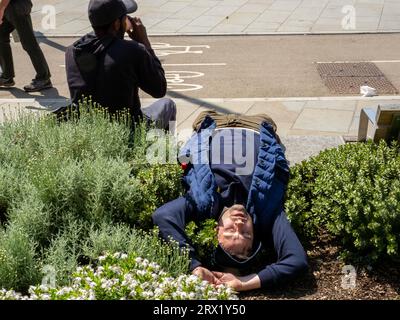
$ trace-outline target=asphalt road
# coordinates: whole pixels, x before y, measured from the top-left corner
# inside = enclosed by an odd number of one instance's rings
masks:
[[[176,97],[209,98],[291,97],[332,96],[321,80],[316,69],[316,62],[343,61],[374,61],[394,86],[400,89],[400,34],[364,35],[308,35],[278,36],[241,36],[153,37],[151,41],[165,68],[169,84],[170,95]],[[41,96],[48,98],[69,97],[66,81],[64,57],[65,47],[77,40],[73,38],[41,38],[41,45],[48,60],[53,75],[52,79],[55,89],[44,91]],[[0,90],[0,98],[25,98],[35,96],[24,93],[20,88],[34,77],[34,71],[28,56],[23,50],[20,43],[12,44],[15,62],[17,88],[12,90]]]

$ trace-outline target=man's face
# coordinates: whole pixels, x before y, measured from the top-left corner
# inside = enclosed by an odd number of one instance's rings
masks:
[[[126,31],[128,27],[128,18],[127,16],[123,16],[123,17],[119,19],[119,24],[118,22],[119,27],[116,31],[117,35],[118,38],[123,39]]]
[[[234,205],[224,212],[218,223],[217,231],[219,244],[229,253],[240,258],[248,255],[252,247],[254,235],[253,228],[253,222],[250,216],[242,205]]]

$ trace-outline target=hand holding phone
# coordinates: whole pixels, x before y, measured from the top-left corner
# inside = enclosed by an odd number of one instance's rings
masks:
[[[132,31],[133,27],[132,23],[130,19],[132,17],[127,16],[125,22],[125,31],[128,33]]]
[[[131,27],[132,25],[131,30],[127,31],[127,32],[131,39],[141,43],[150,49],[151,45],[147,35],[146,27],[145,27],[140,19],[140,18],[127,16],[127,20],[129,20]]]

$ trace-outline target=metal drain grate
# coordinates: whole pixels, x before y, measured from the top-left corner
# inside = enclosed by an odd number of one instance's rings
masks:
[[[322,63],[317,65],[318,72],[322,78],[331,77],[375,77],[384,76],[380,70],[375,64],[371,63]]]
[[[397,94],[396,88],[384,77],[330,77],[325,80],[325,84],[329,89],[331,91],[336,94],[360,94],[360,87],[365,85],[376,89],[378,94]]]
[[[376,65],[372,63],[317,63],[317,69],[321,77],[325,84],[332,93],[339,94],[360,94],[360,86],[366,85],[377,89],[378,94],[396,94],[399,92],[384,75]]]

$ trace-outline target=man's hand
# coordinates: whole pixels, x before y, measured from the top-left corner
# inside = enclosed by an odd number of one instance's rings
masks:
[[[252,274],[247,276],[241,277],[236,276],[230,273],[216,272],[212,272],[215,277],[217,278],[220,283],[225,284],[232,288],[233,289],[238,292],[243,291],[251,290],[260,288],[261,286],[261,282],[257,274]]]
[[[138,42],[143,44],[146,48],[151,49],[151,45],[149,40],[147,34],[146,28],[141,21],[140,18],[127,16],[131,23],[133,28],[132,30],[128,30],[127,32],[130,38]]]
[[[225,284],[230,287],[236,291],[243,291],[242,288],[243,288],[243,284],[239,277],[236,276],[230,273],[226,273],[213,271],[213,275],[222,283]]]
[[[3,24],[4,10],[1,10],[0,8],[0,25],[2,25]]]
[[[212,284],[217,285],[221,284],[221,283],[213,273],[209,270],[203,267],[199,266],[192,271],[192,274],[197,276],[206,281],[207,281]]]

